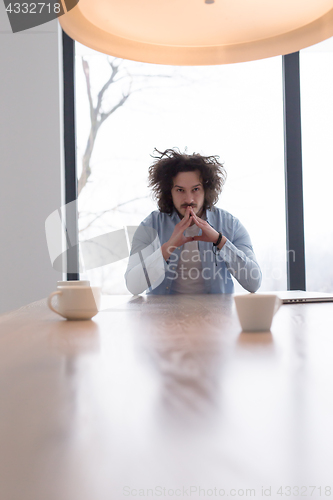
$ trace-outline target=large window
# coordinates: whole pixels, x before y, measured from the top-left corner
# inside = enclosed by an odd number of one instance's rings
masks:
[[[332,260],[333,238],[333,200],[332,196],[333,176],[333,46],[333,38],[301,51],[300,58],[302,121],[303,174],[304,184],[305,243],[306,259],[306,273],[307,289],[328,292],[333,291],[333,273]]]
[[[263,271],[262,290],[286,289],[286,263],[283,126],[281,57],[234,65],[203,67],[171,67],[116,60],[76,44],[77,172],[81,179],[79,199],[79,225],[81,241],[129,225],[137,225],[156,207],[147,187],[147,173],[154,147],[162,150],[172,147],[208,155],[219,155],[224,162],[228,175],[227,183],[218,204],[241,220],[250,233],[255,252]],[[88,272],[84,275],[94,283],[102,286],[105,293],[127,293],[123,276],[127,264],[126,259]],[[87,163],[87,142],[92,133],[90,116],[88,87],[91,93],[91,101],[96,108],[98,96],[111,74],[112,68],[116,71],[114,79],[103,96],[101,114],[116,108],[99,128],[94,141],[89,166],[91,172],[86,181],[82,177],[82,162]]]

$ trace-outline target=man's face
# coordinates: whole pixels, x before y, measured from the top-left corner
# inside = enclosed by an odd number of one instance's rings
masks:
[[[204,199],[205,194],[199,170],[197,170],[190,172],[181,172],[173,178],[173,186],[171,192],[173,203],[178,212],[183,216],[185,215],[186,207],[189,205],[193,207],[195,214],[201,217],[203,211]]]

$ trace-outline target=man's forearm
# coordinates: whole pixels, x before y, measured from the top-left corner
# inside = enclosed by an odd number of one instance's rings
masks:
[[[162,282],[165,277],[165,263],[161,257],[160,249],[158,249],[152,253],[144,255],[145,251],[140,251],[130,256],[127,270],[125,274],[126,284],[129,291],[135,295],[139,294],[150,288],[154,289]]]
[[[248,255],[242,250],[238,248],[229,241],[228,244],[222,252],[221,256],[225,262],[228,270],[247,291],[254,292],[260,287],[261,281],[261,271],[253,252]]]
[[[173,245],[168,241],[169,242],[164,243],[161,247],[162,254],[165,261],[169,261],[168,260],[173,252],[177,247]]]

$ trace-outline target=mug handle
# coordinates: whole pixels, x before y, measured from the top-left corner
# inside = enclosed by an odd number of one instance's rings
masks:
[[[57,295],[61,295],[63,293],[60,291],[55,291],[50,294],[47,300],[47,304],[50,309],[54,312],[62,316],[64,316],[52,306],[52,300],[53,296]]]

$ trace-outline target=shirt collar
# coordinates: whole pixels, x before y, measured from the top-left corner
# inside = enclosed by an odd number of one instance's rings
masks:
[[[206,218],[207,222],[211,225],[213,222],[213,211],[215,211],[215,209],[213,206],[213,210],[207,209],[206,212]]]

